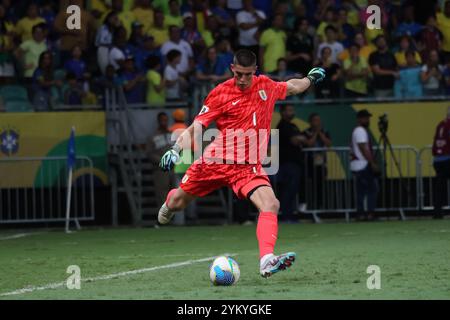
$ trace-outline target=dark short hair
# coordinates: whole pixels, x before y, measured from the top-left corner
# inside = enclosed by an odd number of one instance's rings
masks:
[[[224,41],[230,41],[229,39],[223,36],[218,36],[215,40],[214,45],[217,46]]]
[[[276,17],[281,16],[283,19],[284,17],[284,15],[283,14],[278,12],[279,13],[275,13],[273,16],[271,21],[273,22],[274,21]]]
[[[314,112],[310,114],[308,118],[308,121],[311,122],[313,118],[317,117],[321,117],[320,116],[318,113]]]
[[[170,63],[171,62],[179,56],[181,56],[181,52],[179,50],[173,49],[171,50],[167,53],[167,59]]]
[[[121,33],[126,34],[126,28],[122,26],[117,26],[119,27],[114,28],[113,35],[113,40],[116,41],[119,37],[119,36]]]
[[[169,35],[172,31],[173,32],[174,29],[181,29],[176,25],[169,25],[168,28]]]
[[[66,80],[76,80],[77,78],[76,74],[73,72],[68,72],[66,75]]]
[[[358,50],[362,48],[361,47],[358,43],[354,42],[352,42],[349,47],[349,48],[354,47],[358,48]]]
[[[158,56],[154,55],[151,55],[147,57],[146,62],[146,66],[150,69],[152,69],[161,64],[160,58]]]
[[[32,34],[34,34],[39,28],[41,31],[45,31],[44,30],[42,26],[41,23],[37,24],[32,27]]]
[[[295,24],[295,30],[299,30],[298,29],[305,20],[308,24],[309,23],[308,19],[305,17],[300,17],[296,19]]]
[[[333,26],[332,25],[328,25],[325,29],[325,34],[327,31],[331,31],[330,30],[336,33],[337,33],[337,29]]]
[[[321,49],[320,54],[323,54],[324,51],[328,49],[332,52],[332,48],[329,46],[325,46]]]
[[[167,113],[165,112],[159,112],[157,115],[157,120],[160,121],[160,119],[164,116],[168,117]]]
[[[245,49],[240,49],[235,53],[233,61],[233,64],[243,66],[243,67],[247,67],[256,66],[256,56],[252,51]]]
[[[47,29],[49,29],[49,27],[47,23],[46,22],[42,22],[40,23],[39,23],[34,26],[39,27],[43,30],[43,31]]]
[[[109,12],[106,16],[103,21],[103,24],[108,25],[108,22],[111,17],[116,16],[117,16],[117,12],[113,11]]]
[[[281,104],[279,108],[280,112],[280,113],[285,112],[288,107],[294,107],[293,104],[282,104],[282,106]]]
[[[386,37],[382,34],[381,34],[377,36],[373,39],[373,43],[375,44],[379,42],[378,41],[381,39],[385,39],[386,41]]]

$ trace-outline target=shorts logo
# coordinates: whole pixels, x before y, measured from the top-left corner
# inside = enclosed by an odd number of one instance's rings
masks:
[[[199,114],[200,115],[201,115],[209,111],[209,108],[205,105],[204,104]]]
[[[181,182],[184,184],[185,183],[188,181],[189,177],[186,173],[183,177]]]
[[[265,90],[259,90],[259,94],[262,100],[265,101],[267,100],[267,96]]]

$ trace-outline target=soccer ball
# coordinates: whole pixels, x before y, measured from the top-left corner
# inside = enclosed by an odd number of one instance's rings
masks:
[[[213,262],[210,266],[210,278],[211,282],[215,285],[220,285],[227,286],[235,284],[239,279],[240,275],[240,271],[239,266],[235,260],[230,257],[222,256],[218,256]]]

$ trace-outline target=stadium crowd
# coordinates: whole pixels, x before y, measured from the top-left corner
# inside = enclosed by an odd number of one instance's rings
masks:
[[[27,89],[28,96],[35,110],[48,110],[60,105],[101,104],[104,88],[122,84],[128,103],[145,103],[157,106],[170,101],[182,101],[188,99],[188,93],[199,87],[205,94],[216,84],[231,77],[229,68],[235,49],[248,48],[258,56],[259,70],[277,80],[304,76],[312,66],[322,66],[329,77],[308,96],[318,98],[392,97],[403,98],[442,95],[450,95],[450,1],[428,1],[427,10],[418,9],[414,2],[402,0],[385,1],[381,0],[208,0],[65,0],[61,1],[41,0],[13,2],[9,0],[0,0],[0,84],[23,84]],[[81,6],[81,29],[67,30],[66,21],[69,15],[65,10],[70,3]],[[381,7],[381,29],[366,28],[368,14],[365,9],[373,3]]]

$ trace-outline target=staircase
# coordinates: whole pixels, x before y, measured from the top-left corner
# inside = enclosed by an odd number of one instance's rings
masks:
[[[158,211],[162,204],[156,203],[153,176],[153,170],[160,170],[151,164],[142,148],[137,144],[138,140],[132,128],[130,112],[132,112],[126,103],[122,88],[108,89],[105,93],[106,105],[106,114],[108,137],[112,136],[116,139],[108,139],[108,153],[112,190],[113,224],[118,224],[118,193],[125,193],[134,226],[151,226],[156,224]],[[186,224],[222,224],[231,223],[231,197],[230,190],[218,190],[203,198],[195,200],[190,208],[192,212],[186,219]]]

